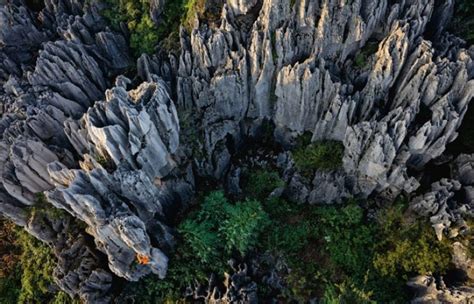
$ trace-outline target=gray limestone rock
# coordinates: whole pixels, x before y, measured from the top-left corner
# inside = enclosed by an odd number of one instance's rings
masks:
[[[459,304],[472,303],[474,300],[474,288],[466,286],[458,288],[447,288],[443,281],[438,285],[434,277],[426,275],[421,275],[410,279],[408,286],[415,291],[415,296],[410,303],[427,303],[431,304],[440,303],[448,303]]]
[[[416,197],[410,202],[410,208],[421,215],[429,217],[432,225],[436,232],[438,239],[441,240],[446,235],[449,237],[456,237],[458,233],[457,231],[460,227],[465,226],[465,219],[472,218],[474,215],[474,210],[471,202],[460,201],[456,200],[455,193],[461,189],[461,183],[455,180],[441,179],[441,180],[432,184],[431,191]]]
[[[120,76],[130,65],[126,36],[110,30],[99,12],[104,7],[99,1],[67,0],[45,0],[43,9],[34,13],[22,1],[14,0],[0,4],[0,213],[52,246],[59,261],[55,275],[60,288],[88,303],[108,303],[115,274],[133,282],[150,273],[164,277],[175,240],[171,224],[175,214],[188,205],[199,177],[226,181],[229,189],[238,195],[241,170],[233,161],[249,139],[259,142],[259,130],[266,121],[276,126],[268,136],[286,151],[306,132],[312,133],[312,141],[331,139],[341,141],[345,148],[342,167],[330,172],[317,171],[305,178],[296,169],[288,151],[281,152],[277,161],[287,185],[275,193],[301,203],[332,203],[354,196],[364,198],[375,196],[391,200],[402,193],[412,194],[419,186],[418,172],[442,157],[447,145],[454,140],[474,93],[474,49],[464,50],[461,40],[445,32],[453,7],[453,1],[416,0],[411,1],[362,0],[344,1],[230,0],[209,2],[205,7],[221,17],[210,22],[197,18],[191,31],[180,29],[180,53],[162,50],[157,54],[139,56],[135,80]],[[409,207],[429,218],[439,237],[453,237],[462,233],[466,217],[473,217],[474,180],[472,155],[461,155],[452,162],[452,177],[434,183],[431,190],[412,199]],[[256,296],[256,286],[247,279],[245,266],[227,278],[226,292],[215,297],[233,302],[253,302]],[[449,290],[433,285],[431,277],[412,283],[431,294],[417,299],[458,301],[467,297],[469,290]],[[47,192],[47,207],[65,210],[68,214],[63,220],[29,214],[30,206],[38,207],[38,195]],[[165,0],[155,0],[150,3],[150,16],[157,25],[161,22]],[[78,234],[77,240],[63,239],[67,231]],[[78,221],[85,223],[87,232],[72,224]],[[466,265],[459,249],[457,264]],[[367,50],[371,44],[377,48],[372,54]]]

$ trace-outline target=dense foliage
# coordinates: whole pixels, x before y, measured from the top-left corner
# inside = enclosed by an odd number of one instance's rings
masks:
[[[147,0],[105,0],[109,8],[103,11],[104,16],[108,19],[114,28],[119,29],[122,22],[127,25],[130,35],[130,46],[135,56],[138,56],[142,53],[152,53],[158,40],[157,28],[150,17],[150,2]]]
[[[293,155],[295,163],[298,169],[304,173],[309,173],[315,170],[330,170],[338,168],[342,165],[342,159],[344,151],[344,147],[341,142],[335,141],[320,141],[299,147],[293,151]]]
[[[305,302],[313,298],[320,298],[322,303],[406,303],[410,297],[404,284],[408,278],[419,273],[442,273],[447,269],[450,258],[448,245],[437,241],[432,229],[423,221],[415,218],[406,209],[406,203],[402,198],[394,205],[379,209],[369,219],[366,208],[362,208],[358,201],[352,200],[341,206],[312,206],[295,204],[275,196],[269,196],[274,189],[285,185],[276,171],[258,170],[247,173],[244,187],[245,199],[234,203],[227,198],[222,191],[211,192],[205,197],[197,210],[191,211],[179,225],[181,241],[171,259],[167,278],[161,281],[151,276],[133,286],[128,292],[134,299],[144,303],[153,303],[158,299],[163,302],[180,300],[186,287],[198,283],[205,283],[212,273],[222,280],[224,273],[230,270],[227,262],[232,258],[240,260],[269,254],[287,266],[287,271],[278,270],[278,275],[285,281],[284,290],[274,290],[262,282],[258,282],[261,301],[274,296],[284,302],[296,301]],[[275,263],[260,266],[271,270]]]
[[[160,281],[152,276],[138,283],[140,288],[130,287],[133,298],[141,303],[149,303],[171,301],[176,301],[187,286],[205,282],[213,272],[222,278],[229,267],[227,263],[233,256],[242,257],[255,247],[260,233],[265,228],[269,218],[257,200],[249,200],[233,203],[227,199],[222,191],[212,192],[203,199],[199,209],[193,212],[177,227],[182,240],[171,258],[166,280]]]
[[[21,285],[20,278],[21,276],[19,266],[21,252],[21,248],[17,240],[14,224],[0,218],[0,303],[15,303],[19,295],[20,289],[17,287]]]
[[[36,239],[26,232],[15,228],[13,224],[2,220],[0,223],[0,231],[1,257],[2,262],[7,264],[2,264],[2,271],[0,275],[0,303],[44,303],[57,304],[78,303],[70,298],[67,294],[60,292],[55,284],[52,276],[55,263],[51,248]]]
[[[189,31],[191,30],[196,16],[202,18],[208,22],[216,21],[218,18],[219,7],[214,7],[206,8],[206,0],[186,0],[166,1],[160,19],[159,24],[155,24],[150,16],[150,0],[105,0],[109,7],[102,12],[106,18],[116,30],[120,29],[121,22],[126,25],[130,34],[130,47],[135,57],[139,56],[143,53],[153,53],[156,45],[160,42],[169,51],[175,51],[179,49],[179,26],[182,25]]]

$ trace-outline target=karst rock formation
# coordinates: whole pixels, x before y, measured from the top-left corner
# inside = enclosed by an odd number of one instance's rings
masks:
[[[439,238],[456,234],[463,227],[466,216],[474,216],[474,155],[463,154],[454,159],[443,160],[451,167],[450,174],[432,182],[430,187],[419,191],[424,169],[435,161],[442,161],[447,145],[455,140],[474,93],[474,48],[445,30],[453,12],[454,0],[299,0],[290,5],[290,0],[212,0],[220,12],[218,21],[195,20],[192,31],[180,28],[178,51],[159,49],[152,55],[142,54],[135,63],[128,46],[126,30],[118,31],[111,29],[100,13],[103,5],[95,0],[44,0],[44,7],[36,11],[20,0],[9,0],[0,4],[0,213],[52,247],[58,260],[54,275],[58,286],[70,295],[79,297],[87,303],[109,303],[115,278],[136,281],[151,272],[164,279],[175,240],[174,217],[191,203],[201,178],[221,180],[238,188],[239,172],[232,159],[246,140],[263,137],[265,123],[273,124],[272,139],[283,147],[291,147],[298,136],[311,131],[312,140],[338,140],[344,144],[343,167],[329,172],[316,172],[309,182],[296,171],[290,154],[284,148],[277,157],[287,185],[283,191],[292,200],[310,204],[335,203],[350,197],[393,199],[401,193],[412,194],[410,208],[429,218]],[[456,291],[429,286],[431,278],[418,278],[411,282],[429,297],[466,297],[472,290]],[[362,64],[355,64],[356,56],[370,44],[375,49]],[[154,1],[152,14],[158,23],[164,1]],[[63,210],[62,216],[51,216],[49,212],[31,212],[42,208]],[[149,262],[137,265],[136,256],[146,256]],[[48,206],[41,205],[39,196],[45,196]],[[240,290],[234,285],[226,297]]]

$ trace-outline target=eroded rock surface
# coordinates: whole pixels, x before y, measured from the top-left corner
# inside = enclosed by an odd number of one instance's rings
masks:
[[[239,193],[239,169],[233,163],[233,158],[250,138],[261,138],[263,122],[270,122],[274,127],[269,137],[288,151],[302,134],[310,132],[313,140],[340,140],[345,148],[342,167],[334,171],[317,171],[307,178],[296,171],[291,152],[282,152],[277,159],[287,185],[277,192],[301,203],[334,203],[350,197],[393,199],[402,193],[409,194],[421,189],[417,173],[444,154],[448,144],[454,141],[474,93],[474,48],[466,49],[461,40],[444,31],[453,11],[454,1],[419,0],[415,1],[357,0],[350,1],[227,0],[214,7],[222,8],[219,21],[195,23],[193,31],[180,30],[180,54],[142,55],[137,61],[137,77],[131,79],[121,76],[131,64],[126,36],[110,29],[100,15],[101,3],[94,1],[68,0],[47,0],[39,13],[29,9],[24,1],[14,0],[0,6],[0,213],[52,246],[59,261],[55,276],[61,289],[90,303],[109,303],[114,275],[134,282],[150,272],[164,278],[175,240],[172,222],[177,213],[188,205],[195,189],[195,179],[227,180],[231,191]],[[429,218],[439,238],[456,236],[464,231],[466,218],[473,216],[474,179],[472,155],[460,155],[452,164],[453,176],[434,182],[430,190],[417,194],[409,204],[416,212]],[[228,277],[227,293],[216,297],[232,301],[252,302],[256,294],[251,282],[245,279],[245,268]],[[430,300],[461,299],[433,285],[430,276],[414,283],[428,290]],[[150,15],[156,23],[160,22],[165,1],[151,1]],[[66,212],[63,219],[47,216],[55,207]],[[47,206],[40,206],[39,197],[46,192]],[[75,240],[65,239],[66,231],[78,236]],[[466,299],[473,291],[463,289],[460,293]],[[460,257],[458,261],[461,268],[470,263]],[[46,211],[40,214],[30,210],[41,207]],[[69,261],[81,260],[80,266]]]

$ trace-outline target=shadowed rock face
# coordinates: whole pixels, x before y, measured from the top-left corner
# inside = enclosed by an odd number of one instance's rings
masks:
[[[47,0],[40,13],[32,12],[21,0],[0,4],[0,209],[0,213],[53,247],[59,260],[55,274],[61,289],[90,303],[109,303],[114,275],[134,282],[150,272],[165,278],[169,254],[175,242],[172,224],[175,214],[187,206],[195,190],[195,179],[210,178],[221,180],[235,178],[235,170],[230,170],[233,155],[249,137],[258,137],[262,122],[269,119],[275,126],[272,138],[284,147],[293,146],[298,136],[310,131],[313,141],[327,139],[342,141],[345,148],[342,169],[330,172],[316,172],[309,178],[300,176],[295,170],[291,154],[284,152],[277,158],[286,182],[285,195],[290,199],[310,203],[330,203],[354,196],[365,198],[375,196],[390,200],[402,193],[413,193],[419,188],[419,177],[409,172],[421,172],[427,164],[443,155],[447,145],[454,140],[474,93],[474,48],[465,49],[461,40],[444,31],[453,9],[452,0],[436,7],[434,0],[401,1],[373,0],[334,1],[242,0],[224,0],[219,23],[197,23],[191,33],[180,32],[181,55],[141,56],[137,63],[137,76],[132,80],[120,75],[131,65],[126,37],[121,33],[111,31],[99,13],[102,4],[93,1]],[[429,216],[439,238],[456,236],[467,215],[473,216],[473,155],[461,155],[452,162],[453,175],[435,182],[428,193],[417,193],[410,206],[422,215]],[[28,208],[38,205],[38,193],[46,193],[49,208],[67,210],[67,217],[38,219]],[[165,1],[152,1],[150,14],[158,24]],[[240,287],[233,286],[223,298],[238,297]],[[372,54],[364,51],[369,44],[376,45]],[[78,236],[73,240],[65,238],[66,232]],[[245,270],[238,270],[234,276],[245,276]]]

